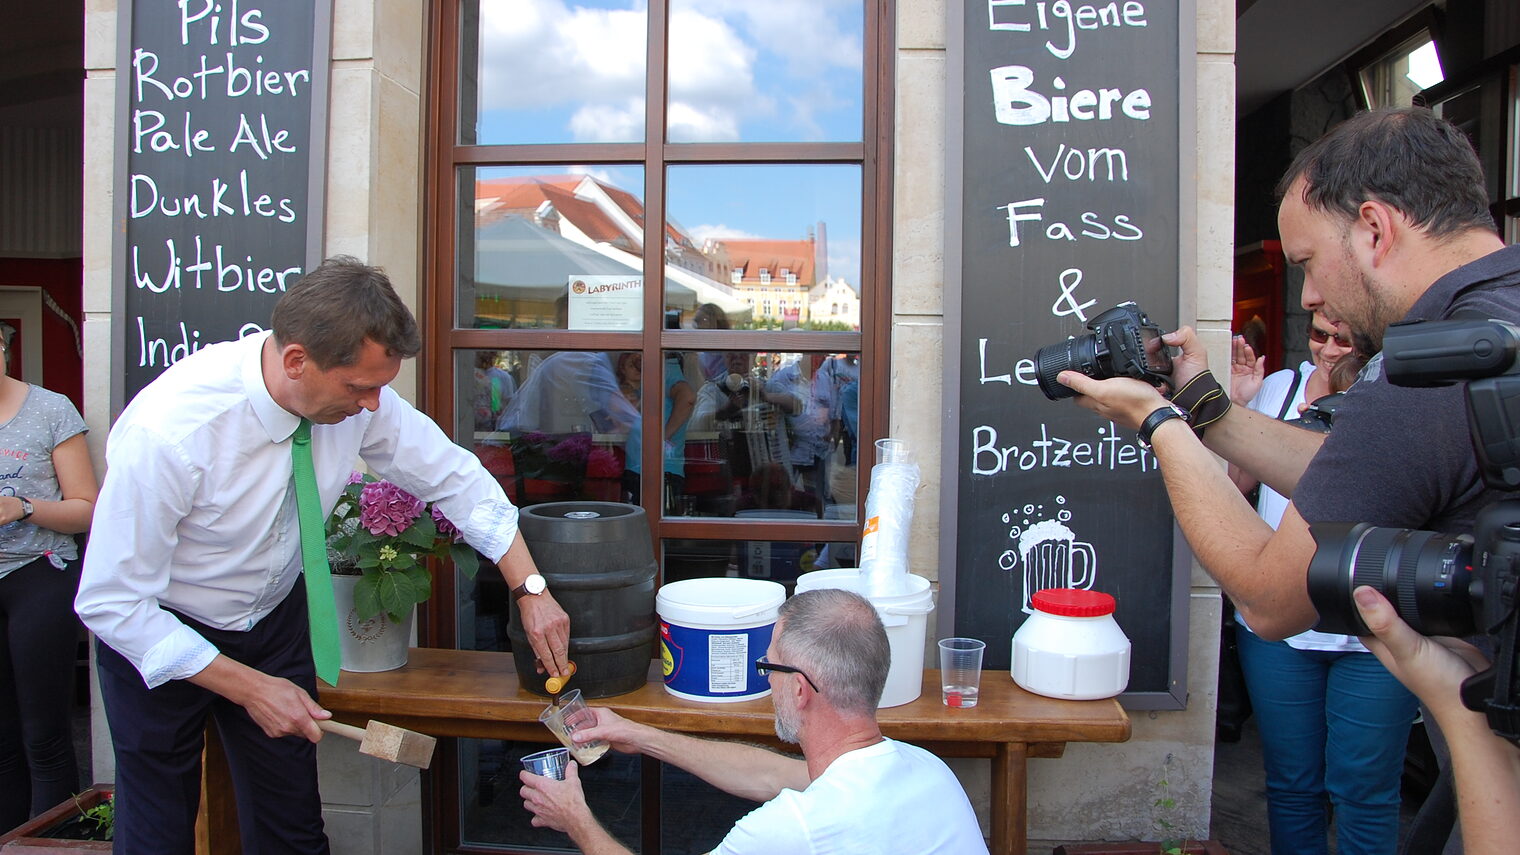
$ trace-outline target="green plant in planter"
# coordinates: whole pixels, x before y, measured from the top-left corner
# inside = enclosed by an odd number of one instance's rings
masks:
[[[79,808],[84,819],[94,824],[94,833],[100,840],[112,840],[114,835],[114,794],[108,793],[93,807],[85,808],[78,795],[74,796],[75,803]]]
[[[1186,837],[1176,837],[1177,823],[1173,820],[1178,810],[1178,804],[1171,792],[1170,774],[1174,762],[1180,766],[1181,761],[1169,752],[1163,764],[1162,773],[1157,785],[1157,797],[1153,804],[1155,811],[1154,827],[1164,835],[1159,845],[1160,855],[1184,855],[1188,841]]]
[[[431,594],[431,577],[425,565],[426,558],[449,559],[472,579],[478,567],[477,553],[462,540],[459,530],[437,509],[392,483],[354,472],[326,525],[329,553],[345,557],[348,561],[333,561],[333,574],[362,576],[355,589],[355,607],[360,619],[368,620],[383,611],[393,622],[400,622],[413,606],[426,601]]]

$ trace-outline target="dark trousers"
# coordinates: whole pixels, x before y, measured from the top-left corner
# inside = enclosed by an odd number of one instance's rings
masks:
[[[72,740],[70,712],[79,627],[72,605],[79,581],[79,561],[57,570],[46,558],[39,558],[0,578],[0,832],[13,828],[30,817],[70,798],[78,790],[79,778]]]
[[[323,829],[314,744],[298,736],[269,739],[241,706],[186,680],[173,680],[149,690],[138,671],[125,658],[105,644],[96,645],[102,695],[111,730],[117,768],[114,852],[118,855],[188,855],[194,851],[194,828],[199,805],[202,749],[208,715],[216,724],[233,781],[244,855],[296,854],[322,855],[330,850]],[[270,675],[287,678],[316,697],[316,684],[309,639],[305,589],[301,582],[269,616],[247,632],[216,630],[180,615],[185,624],[200,633],[228,657]]]

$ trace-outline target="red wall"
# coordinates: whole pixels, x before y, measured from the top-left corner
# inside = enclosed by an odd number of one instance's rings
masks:
[[[0,286],[40,287],[79,328],[82,335],[84,319],[82,309],[82,264],[79,258],[58,260],[48,259],[0,258]],[[43,386],[68,397],[83,412],[82,360],[77,349],[75,330],[44,303],[42,314],[44,366]]]

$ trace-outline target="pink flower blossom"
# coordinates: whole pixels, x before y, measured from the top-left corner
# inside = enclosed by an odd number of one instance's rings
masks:
[[[624,467],[619,463],[616,455],[612,450],[605,448],[595,448],[589,453],[586,463],[586,476],[592,478],[611,478],[621,476]]]
[[[347,482],[348,485],[359,484],[364,483],[364,474],[356,470],[352,471]]]
[[[438,507],[434,506],[430,512],[440,535],[447,538],[456,543],[462,540],[462,532],[442,513]]]
[[[377,481],[365,485],[360,496],[360,523],[373,535],[397,536],[419,518],[426,506],[422,501],[389,481]]]

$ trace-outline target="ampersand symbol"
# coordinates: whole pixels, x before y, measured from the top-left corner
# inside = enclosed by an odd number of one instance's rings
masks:
[[[1094,299],[1079,304],[1074,292],[1083,279],[1081,269],[1071,268],[1062,272],[1059,277],[1061,293],[1052,305],[1052,312],[1057,317],[1069,315],[1075,315],[1083,322],[1088,321],[1084,311],[1098,302]]]

